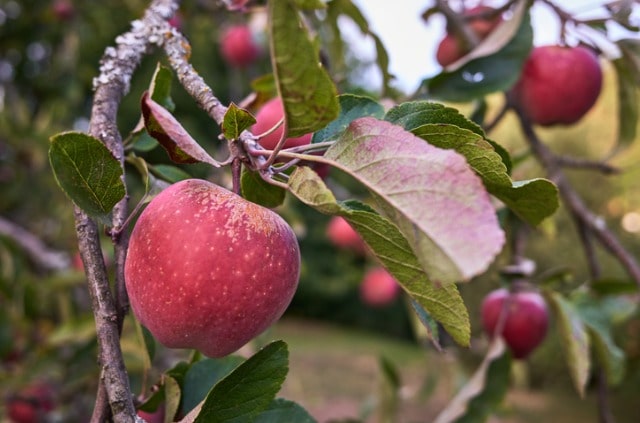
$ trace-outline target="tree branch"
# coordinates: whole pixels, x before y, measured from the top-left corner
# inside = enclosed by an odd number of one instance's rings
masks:
[[[518,116],[521,128],[533,152],[547,172],[549,178],[557,185],[561,197],[570,214],[576,223],[578,230],[584,230],[596,240],[617,259],[636,283],[640,286],[640,266],[632,254],[628,252],[615,235],[607,227],[603,218],[594,214],[586,205],[573,188],[566,177],[557,158],[544,143],[540,140],[535,132],[531,123],[523,113],[514,105],[514,109]],[[590,254],[589,245],[586,251],[588,258]]]
[[[22,249],[26,252],[29,258],[39,269],[47,271],[56,271],[63,270],[69,267],[72,262],[68,253],[51,249],[40,239],[29,231],[10,221],[0,216],[0,235],[8,238],[12,240]]]
[[[119,342],[119,337],[124,317],[128,309],[128,302],[124,281],[124,264],[128,241],[127,230],[112,233],[116,262],[116,298],[112,295],[100,245],[98,225],[76,206],[75,214],[78,242],[87,277],[89,291],[92,298],[99,348],[99,361],[102,367],[101,380],[104,385],[114,422],[134,422],[136,413]],[[178,0],[154,0],[146,11],[143,18],[132,22],[132,29],[116,38],[116,46],[107,48],[102,58],[99,75],[94,79],[94,97],[89,132],[104,143],[124,167],[124,151],[121,137],[116,124],[117,113],[121,100],[129,90],[131,78],[140,61],[154,46],[162,42],[168,20],[178,7]],[[128,196],[126,195],[113,209],[113,227],[118,228],[126,221],[128,206]],[[97,394],[102,401],[97,401],[92,421],[103,421],[108,412],[104,407],[104,395],[102,387]]]

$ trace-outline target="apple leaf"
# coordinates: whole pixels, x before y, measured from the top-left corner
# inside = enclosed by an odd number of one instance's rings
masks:
[[[268,408],[257,416],[253,423],[280,423],[284,422],[293,423],[316,423],[316,420],[302,407],[294,402],[279,398],[272,401]]]
[[[263,180],[257,172],[250,171],[243,169],[241,176],[241,188],[242,196],[249,201],[256,203],[268,208],[276,208],[284,202],[286,195],[286,191],[280,187],[270,184]]]
[[[286,343],[282,341],[274,341],[263,348],[240,365],[228,375],[219,381],[209,392],[196,418],[194,423],[221,423],[245,421],[251,421],[269,406],[280,389],[288,371],[288,351]]]
[[[527,10],[521,6],[523,17],[515,36],[501,49],[495,53],[470,60],[460,67],[451,72],[443,72],[432,78],[423,80],[418,91],[419,95],[450,101],[463,102],[470,101],[497,91],[506,91],[518,80],[524,62],[528,56],[533,45],[533,32]],[[490,47],[490,39],[487,39],[487,47]],[[479,50],[478,55],[487,53]]]
[[[637,40],[619,40],[617,43],[622,53],[622,57],[612,61],[617,78],[618,96],[618,145],[626,146],[635,140],[637,131],[638,121],[638,117],[640,112],[638,90],[640,67],[640,42]]]
[[[372,209],[358,202],[350,201],[339,204],[318,175],[309,168],[299,167],[294,171],[289,180],[290,190],[301,201],[323,213],[343,216],[361,236],[370,249],[410,296],[435,319],[439,321],[456,342],[464,346],[469,345],[470,335],[470,324],[467,310],[455,284],[439,286],[433,284],[428,278],[407,241],[395,225]]]
[[[312,143],[330,141],[338,138],[340,134],[344,131],[353,120],[360,117],[370,116],[380,118],[384,117],[384,108],[376,101],[368,97],[350,94],[343,94],[338,97],[340,108],[340,113],[338,117],[324,128],[314,133],[312,139]]]
[[[220,164],[207,153],[188,133],[169,111],[151,99],[148,92],[144,92],[141,101],[141,105],[145,126],[149,134],[154,138],[164,147],[172,161],[179,163],[196,163],[200,162],[209,164],[215,167],[220,167]]]
[[[178,380],[171,376],[165,375],[163,379],[164,384],[165,408],[165,421],[171,421],[178,411],[180,404],[182,395],[181,388]]]
[[[257,121],[251,113],[244,109],[240,108],[232,102],[225,113],[222,125],[222,130],[223,134],[227,140],[233,140],[238,139],[241,133],[253,125]]]
[[[594,297],[588,293],[579,291],[574,294],[571,299],[581,317],[588,328],[590,337],[593,344],[596,357],[606,372],[608,383],[612,385],[620,384],[625,374],[625,352],[614,343],[613,334],[615,323],[625,321],[635,313],[637,305],[629,296],[614,296]]]
[[[125,188],[122,178],[123,172],[120,162],[116,159],[102,142],[90,135],[78,132],[66,132],[52,136],[50,140],[49,159],[57,183],[73,202],[90,216],[109,226],[112,208],[125,196]]]
[[[382,214],[395,223],[408,241],[429,278],[435,284],[446,284],[466,280],[486,270],[503,246],[505,239],[489,197],[480,179],[469,166],[463,156],[451,150],[445,150],[434,147],[399,126],[372,118],[361,118],[352,122],[345,132],[325,153],[324,158],[334,162],[334,166],[351,175],[368,189],[376,200]]]
[[[208,393],[214,385],[229,374],[244,361],[240,356],[231,355],[226,357],[218,359],[211,359],[209,358],[195,362],[189,368],[184,377],[183,386],[183,395],[181,409],[181,414],[186,414],[196,407],[199,403],[205,399]]]
[[[338,24],[339,19],[344,16],[348,17],[359,28],[363,35],[368,35],[373,40],[376,52],[376,62],[382,77],[383,95],[387,95],[390,87],[390,84],[394,77],[389,70],[389,56],[380,38],[375,32],[371,30],[365,17],[357,6],[350,0],[333,0],[328,3],[327,16],[327,26],[333,30],[334,45],[334,50],[331,56],[339,59],[346,56],[343,51],[340,27]],[[343,61],[338,68],[344,68],[345,65]]]
[[[637,294],[639,290],[638,284],[634,281],[630,279],[597,279],[590,282],[590,287],[593,292],[599,295],[614,295]]]
[[[175,166],[163,164],[158,164],[149,166],[149,171],[159,178],[165,181],[171,183],[175,183],[186,179],[193,178],[190,174],[179,168]]]
[[[550,291],[545,293],[548,300],[555,312],[558,328],[562,338],[562,344],[566,355],[566,359],[574,385],[579,394],[584,397],[587,382],[589,377],[591,365],[590,352],[590,341],[586,326],[572,303],[567,301],[560,293]]]
[[[438,351],[442,351],[439,336],[440,338],[437,322],[414,298],[411,298],[410,303],[421,326],[414,325],[415,330],[414,331],[419,339],[425,338],[431,342]]]
[[[490,413],[498,408],[506,393],[509,386],[511,359],[509,354],[507,354],[505,344],[501,337],[495,337],[490,346],[486,356],[471,378],[435,419],[433,423],[450,423],[454,422],[477,423],[485,422]]]
[[[512,181],[502,158],[495,150],[495,146],[491,144],[485,139],[481,128],[461,115],[454,109],[427,102],[404,103],[390,110],[384,119],[402,126],[435,147],[454,150],[463,155],[471,167],[481,178],[488,192],[495,196],[521,218],[532,225],[536,225],[556,211],[559,205],[557,188],[550,181],[541,178],[525,181]]]
[[[290,137],[295,137],[316,131],[335,119],[340,111],[337,99],[337,90],[326,70],[320,65],[318,49],[311,39],[292,0],[269,0],[268,7],[272,65],[277,87],[283,102],[285,117],[286,134]]]

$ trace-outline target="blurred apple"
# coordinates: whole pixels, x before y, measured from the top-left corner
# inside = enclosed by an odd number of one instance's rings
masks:
[[[39,423],[47,421],[47,416],[55,409],[54,392],[53,388],[49,383],[39,381],[27,386],[15,394],[8,397],[6,401],[7,414],[11,423]]]
[[[251,128],[251,132],[255,135],[259,135],[266,132],[274,127],[284,116],[284,110],[282,101],[278,96],[266,102],[258,111],[256,115],[256,122]],[[282,136],[283,132],[283,127],[281,124],[276,130],[259,139],[259,143],[264,149],[273,150]],[[284,148],[293,147],[309,144],[313,135],[312,132],[298,137],[293,137],[289,138],[285,141]]]
[[[340,216],[335,216],[330,219],[326,229],[326,235],[333,245],[339,248],[350,250],[358,254],[364,255],[366,252],[366,245],[361,237],[352,227],[347,221],[346,219]]]
[[[226,29],[222,34],[220,42],[221,54],[226,63],[235,68],[245,68],[251,65],[259,58],[261,50],[259,46],[256,42],[253,34],[250,28],[246,25],[234,25]]]
[[[399,295],[401,290],[400,286],[392,275],[385,269],[381,267],[375,267],[366,272],[360,286],[360,297],[365,304],[375,307],[383,307],[389,305],[394,302]]]

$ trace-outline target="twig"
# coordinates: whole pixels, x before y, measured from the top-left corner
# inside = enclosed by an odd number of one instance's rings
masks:
[[[583,227],[591,235],[620,262],[634,281],[640,286],[640,266],[632,254],[628,252],[618,239],[607,227],[604,219],[591,212],[573,188],[566,177],[556,157],[538,137],[533,128],[531,123],[523,113],[514,106],[523,132],[533,152],[545,169],[549,177],[557,186],[563,202],[579,228]]]
[[[620,169],[614,166],[604,162],[594,161],[579,158],[564,156],[560,156],[556,155],[556,161],[558,165],[564,167],[569,168],[589,170],[596,170],[604,174],[609,175],[616,174],[620,173]]]
[[[39,269],[47,271],[57,271],[66,269],[71,265],[71,260],[68,253],[49,248],[44,242],[35,235],[18,225],[0,216],[0,235],[8,238],[12,240],[22,249],[27,253],[29,258]]]

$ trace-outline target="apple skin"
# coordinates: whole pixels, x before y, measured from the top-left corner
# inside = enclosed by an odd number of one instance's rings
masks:
[[[361,300],[366,304],[373,307],[382,307],[387,306],[394,302],[399,295],[401,290],[400,286],[392,275],[385,269],[381,267],[374,267],[365,273],[359,289]]]
[[[284,111],[282,101],[279,97],[275,97],[266,102],[258,111],[256,115],[256,122],[251,128],[251,132],[255,135],[259,135],[273,128],[284,116]],[[259,139],[259,143],[264,149],[273,150],[283,134],[283,125],[271,133]],[[287,138],[284,144],[284,148],[293,147],[310,144],[313,133],[309,133],[298,137]]]
[[[464,47],[459,38],[448,30],[439,44],[436,53],[436,60],[441,66],[445,67],[453,63],[469,52]],[[489,20],[485,19],[473,19],[468,24],[470,28],[478,37],[481,40],[485,39],[503,20],[499,15],[494,18]],[[496,10],[487,6],[478,6],[467,10],[464,13],[465,17]]]
[[[602,72],[596,53],[585,47],[571,47],[552,45],[534,47],[525,63],[519,80],[510,91],[510,98],[528,117],[532,123],[547,126],[558,124],[568,125],[577,122],[592,108],[599,96],[602,85]]]
[[[12,396],[7,399],[7,414],[11,423],[37,423],[45,421],[47,415],[55,409],[54,393],[53,388],[47,383],[41,382],[37,382],[19,391],[16,395]]]
[[[160,343],[168,347],[197,349],[210,357],[223,357],[237,350],[280,318],[291,301],[298,284],[300,268],[300,252],[295,234],[288,224],[275,212],[246,200],[223,188],[204,180],[188,179],[170,186],[153,199],[140,216],[132,232],[125,267],[125,281],[134,314]]]
[[[361,237],[346,220],[346,219],[340,216],[333,216],[327,224],[326,235],[333,245],[339,248],[350,250],[356,253],[363,255],[366,253],[366,245]]]
[[[525,358],[541,344],[547,334],[549,315],[545,300],[538,292],[528,291],[511,292],[503,287],[491,292],[484,298],[481,308],[482,323],[485,331],[489,336],[494,336],[503,305],[508,300],[506,313],[502,336],[512,352],[513,357],[517,359]]]
[[[227,28],[222,34],[220,42],[220,51],[222,56],[226,63],[235,68],[246,68],[255,62],[260,55],[261,51],[253,36],[251,29],[245,25],[235,25]]]

